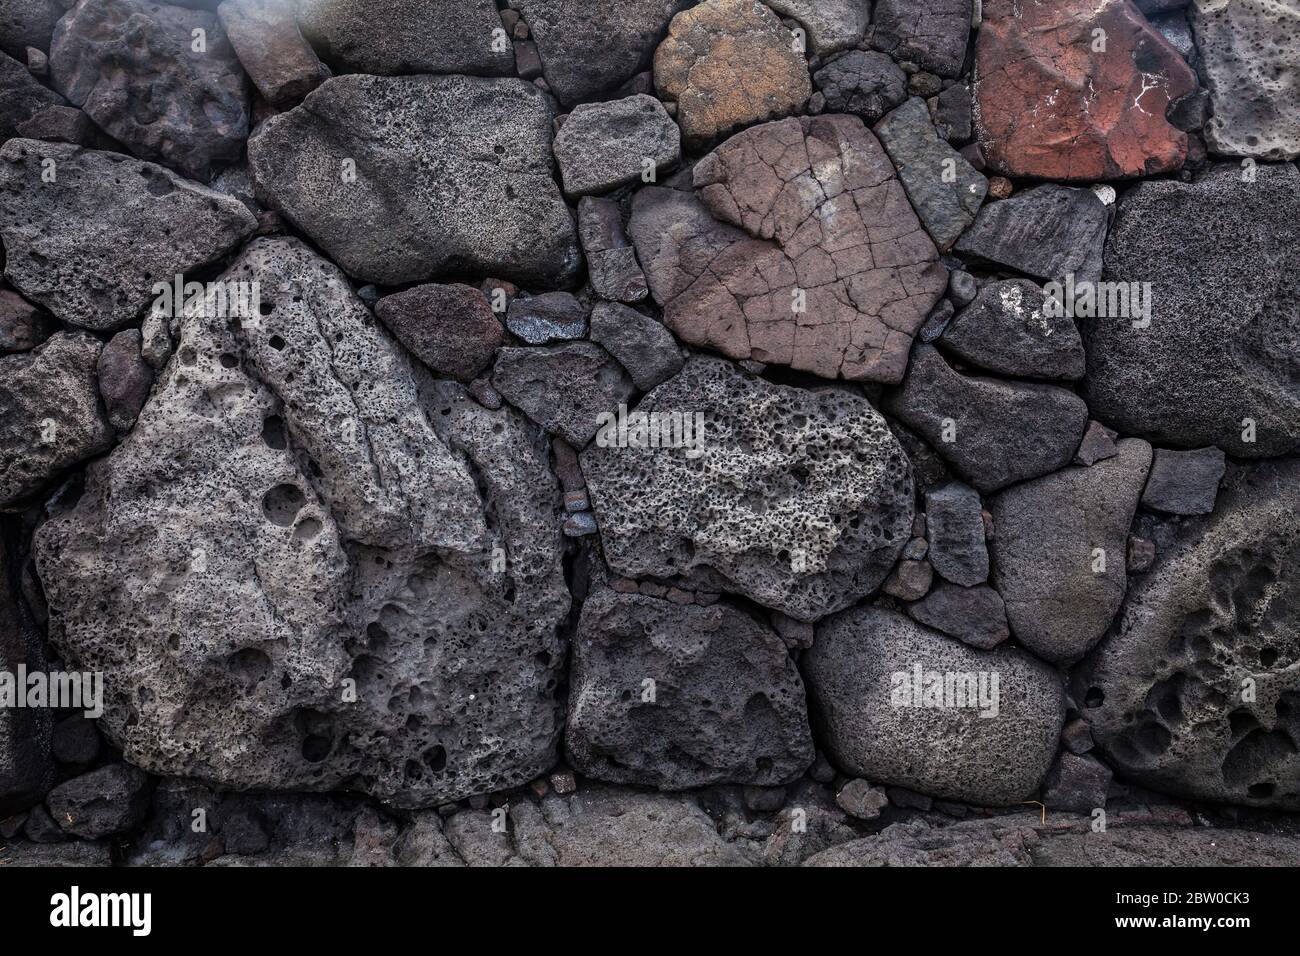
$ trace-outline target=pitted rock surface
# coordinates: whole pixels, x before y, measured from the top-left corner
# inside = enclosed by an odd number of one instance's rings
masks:
[[[248,144],[250,166],[259,194],[313,239],[349,274],[371,282],[396,285],[469,270],[523,282],[563,285],[574,277],[581,261],[574,220],[553,178],[552,139],[553,101],[532,85],[516,79],[492,80],[460,76],[385,77],[349,74],[326,81],[295,109],[265,121]]]
[[[782,364],[830,378],[898,382],[905,371],[911,340],[946,287],[947,275],[933,243],[920,224],[884,150],[858,117],[835,115],[769,123],[734,136],[694,167],[697,198],[665,189],[643,189],[636,197],[630,231],[656,300],[664,307],[665,324],[688,343],[715,349],[732,358]]]
[[[645,396],[637,411],[703,416],[702,455],[689,459],[684,448],[600,447],[600,440],[581,457],[608,565],[624,576],[684,577],[706,589],[737,593],[805,622],[846,607],[877,589],[908,539],[914,511],[911,465],[880,415],[861,397],[836,389],[805,392],[745,375],[729,362],[698,357],[690,359],[682,372]]]
[[[65,106],[65,102],[60,96],[39,83],[29,72],[23,64],[4,53],[0,53],[0,135],[7,139],[23,134],[20,128],[25,129],[36,118],[47,114],[51,107]]]
[[[1300,810],[1300,644],[1294,624],[1300,611],[1300,583],[1293,571],[1300,558],[1300,464],[1289,460],[1234,468],[1226,480],[1214,515],[1166,526],[1159,538],[1157,563],[1133,583],[1114,630],[1087,659],[1075,679],[1075,691],[1101,751],[1121,777],[1149,787],[1198,799]]]
[[[778,785],[793,782],[813,761],[803,682],[780,637],[744,611],[719,602],[708,607],[682,605],[640,594],[620,594],[604,588],[586,602],[574,641],[564,748],[575,769],[595,779],[678,790],[719,783]]]
[[[1063,0],[1051,3],[986,0],[976,50],[975,85],[977,135],[990,169],[1007,176],[1089,181],[1161,174],[1181,169],[1187,154],[1187,135],[1165,119],[1168,106],[1197,88],[1195,72],[1128,0]],[[1104,49],[1097,49],[1099,31],[1104,31]]]
[[[809,50],[821,56],[856,47],[862,40],[870,19],[870,0],[770,0],[766,5],[782,16],[797,20],[806,31]]]
[[[435,384],[417,370],[353,295],[343,274],[294,240],[258,240],[224,276],[227,281],[259,281],[263,307],[256,316],[230,316],[215,306],[183,318],[178,349],[129,438],[89,470],[84,494],[38,529],[34,551],[50,607],[50,639],[69,663],[106,673],[103,729],[131,762],[154,772],[205,779],[231,788],[357,789],[406,807],[427,805],[524,783],[553,765],[562,717],[553,695],[563,655],[554,627],[569,611],[554,515],[559,500],[543,436],[508,409],[488,413],[452,383]]]

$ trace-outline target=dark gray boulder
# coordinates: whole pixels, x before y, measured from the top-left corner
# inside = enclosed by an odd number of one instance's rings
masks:
[[[971,29],[973,8],[972,0],[880,0],[875,4],[873,42],[876,49],[890,53],[897,61],[909,61],[927,71],[943,76],[953,77],[961,73],[966,54],[967,40]]]
[[[980,495],[969,487],[955,482],[925,492],[927,557],[934,570],[947,580],[965,587],[981,584],[988,579],[989,563]]]
[[[1149,479],[1142,495],[1142,504],[1146,507],[1171,514],[1184,515],[1208,514],[1213,512],[1219,485],[1226,471],[1225,454],[1219,449],[1211,447],[1182,452],[1165,449],[1156,449]]]
[[[970,229],[964,233],[954,246],[956,252],[1009,268],[1039,279],[1064,281],[1066,275],[1074,275],[1076,281],[1097,281],[1101,276],[1108,217],[1106,208],[1091,190],[1044,184],[984,206]]]
[[[554,140],[554,150],[566,194],[571,198],[608,192],[621,186],[643,180],[644,175],[654,176],[677,165],[681,158],[681,136],[679,128],[655,97],[640,94],[606,103],[580,105],[569,114]]]
[[[855,50],[836,58],[813,74],[814,85],[825,96],[827,111],[856,114],[873,123],[907,98],[907,76],[888,56],[880,52]]]
[[[51,711],[47,708],[19,708],[7,705],[0,707],[0,820],[37,802],[53,782]],[[29,673],[47,671],[47,665],[39,637],[19,596],[17,556],[5,533],[0,539],[0,672],[15,682],[19,665],[24,665]]]
[[[939,343],[943,350],[966,362],[999,374],[1019,377],[1076,380],[1085,374],[1085,354],[1082,340],[1074,320],[1061,309],[1054,309],[1037,283],[1020,278],[985,283],[972,303],[960,311],[944,331]]]
[[[94,840],[130,830],[144,819],[148,811],[151,786],[149,776],[136,768],[123,763],[113,763],[60,784],[49,793],[46,803],[52,817],[66,833],[80,838]]]
[[[579,233],[587,262],[590,282],[595,293],[606,300],[628,303],[641,301],[649,295],[649,289],[646,277],[637,259],[636,252],[624,226],[619,205],[613,200],[594,197],[583,197],[578,206]]]
[[[503,397],[544,429],[563,438],[576,448],[584,448],[598,432],[602,413],[613,413],[633,394],[633,383],[623,368],[600,346],[583,341],[539,348],[506,347],[500,350],[492,374],[492,384]]]
[[[65,12],[65,5],[59,0],[1,0],[0,5],[0,49],[15,57],[23,57],[28,46],[47,52],[55,25]]]
[[[593,310],[590,319],[590,337],[612,354],[628,372],[638,390],[648,391],[678,373],[684,365],[682,351],[672,334],[658,320],[618,303],[598,303]]]
[[[986,585],[963,587],[944,581],[920,601],[908,605],[907,613],[918,622],[980,649],[988,650],[1003,642],[1010,636],[1004,602],[997,592]]]
[[[375,314],[416,357],[434,372],[468,382],[489,366],[496,351],[505,342],[505,334],[486,297],[479,289],[461,284],[438,285],[429,283],[380,299],[375,306]]]
[[[130,431],[147,399],[154,380],[154,372],[141,355],[141,333],[134,328],[116,334],[104,347],[97,361],[97,378],[99,390],[110,423],[119,434]]]
[[[58,95],[35,80],[23,64],[4,53],[0,53],[0,137],[6,140],[23,134],[20,129],[51,107],[64,105],[65,101]]]

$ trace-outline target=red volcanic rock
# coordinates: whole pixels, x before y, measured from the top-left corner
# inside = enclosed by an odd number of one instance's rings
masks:
[[[1006,175],[1064,180],[1098,180],[1164,173],[1180,169],[1187,154],[1187,136],[1165,120],[1168,105],[1196,88],[1195,74],[1179,54],[1127,0],[986,0],[976,54],[975,77],[977,135],[990,169]]]
[[[772,122],[735,135],[694,168],[696,196],[670,189],[643,188],[635,200],[630,231],[656,300],[664,307],[664,323],[685,342],[717,350],[730,357],[786,365],[825,377],[897,383],[905,372],[912,339],[945,288],[948,279],[933,242],[921,226],[881,144],[857,116],[833,115]]]

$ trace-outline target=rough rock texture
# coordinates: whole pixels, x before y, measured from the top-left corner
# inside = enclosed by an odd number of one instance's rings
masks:
[[[968,587],[983,583],[988,577],[989,565],[980,495],[967,486],[954,482],[925,492],[926,535],[928,542],[927,558],[936,571],[949,582]]]
[[[569,114],[554,141],[554,150],[566,194],[573,197],[604,193],[675,166],[681,160],[681,132],[659,101],[651,96],[640,94],[628,98],[606,103],[580,105]]]
[[[576,297],[566,292],[553,292],[538,296],[514,299],[509,306],[505,325],[511,334],[530,345],[544,345],[552,342],[584,338],[587,332],[588,322],[586,310]]]
[[[532,85],[513,79],[491,80],[458,76],[383,77],[349,74],[326,81],[297,108],[266,120],[249,142],[249,162],[259,194],[315,241],[349,274],[374,283],[399,284],[467,270],[528,283],[563,284],[573,278],[581,262],[573,219],[552,176],[552,101]]]
[[[646,188],[635,196],[630,232],[656,300],[664,307],[664,323],[688,343],[713,348],[730,357],[786,365],[827,377],[896,382],[903,376],[911,340],[947,284],[947,274],[910,205],[883,148],[857,118],[839,115],[769,123],[734,136],[695,167],[693,177],[699,200],[677,190]]]
[[[50,49],[50,70],[54,86],[73,104],[83,109],[101,128],[140,157],[168,165],[193,178],[209,181],[220,167],[238,160],[250,127],[249,83],[216,14],[138,0],[81,0],[56,26]],[[202,30],[202,50],[196,50],[195,30]]]
[[[1300,392],[1294,386],[1300,374],[1300,172],[1292,165],[1258,167],[1254,182],[1243,181],[1240,167],[1223,164],[1194,183],[1167,181],[1142,183],[1124,195],[1106,252],[1106,277],[1109,281],[1150,283],[1151,326],[1106,317],[1082,322],[1088,356],[1087,399],[1095,416],[1121,431],[1178,447],[1218,446],[1230,455],[1253,458],[1286,454],[1300,449]],[[1249,254],[1224,255],[1224,249],[1249,250]]]
[[[58,329],[47,313],[27,302],[11,290],[0,287],[0,354],[27,351],[39,345]]]
[[[1300,556],[1300,466],[1294,460],[1234,468],[1226,480],[1214,514],[1165,529],[1154,566],[1132,584],[1113,633],[1095,649],[1076,676],[1076,696],[1086,702],[1085,713],[1101,751],[1121,777],[1168,792],[1208,800],[1300,810],[1300,684],[1296,664],[1300,656],[1294,624],[1300,604],[1300,584],[1292,570]]]
[[[35,80],[23,64],[0,52],[0,135],[5,139],[24,134],[19,130],[49,108],[65,103],[62,98]]]
[[[1102,637],[1120,606],[1127,585],[1126,547],[1129,530],[1151,463],[1152,449],[1140,438],[1119,441],[1117,455],[1088,467],[1069,466],[1054,474],[1010,488],[992,499],[989,506],[994,522],[992,549],[994,565],[993,583],[1005,601],[1013,633],[1023,645],[1053,663],[1069,663],[1083,654]]]
[[[688,143],[704,143],[746,125],[785,116],[800,110],[812,93],[807,64],[792,35],[772,10],[758,0],[708,0],[673,17],[667,38],[658,46],[654,62],[655,82],[661,97],[676,103],[681,132]]]
[[[1000,826],[995,822],[979,820],[959,822],[946,827],[934,827],[922,819],[912,822],[893,824],[875,835],[831,847],[809,858],[804,865],[815,867],[1006,866],[1031,865],[1030,850],[1038,844],[1038,836],[1030,826]]]
[[[292,0],[224,0],[218,8],[219,19],[242,65],[261,94],[272,104],[278,106],[292,105],[307,95],[330,75],[301,33],[295,18]]]
[[[1141,498],[1143,506],[1156,510],[1179,515],[1209,514],[1213,511],[1219,484],[1225,473],[1225,456],[1221,450],[1212,447],[1184,452],[1156,449],[1150,476]]]
[[[590,342],[576,342],[542,348],[509,347],[501,349],[492,373],[492,384],[507,400],[548,431],[559,435],[576,448],[585,447],[596,434],[602,413],[612,413],[633,394],[633,384],[626,372],[605,350]]]
[[[886,400],[884,408],[917,432],[974,487],[985,494],[1022,480],[1047,474],[1071,462],[1088,421],[1088,407],[1075,394],[1054,386],[963,376],[950,367],[932,346],[917,345],[904,383]]]
[[[505,76],[514,73],[514,55],[493,0],[295,0],[300,29],[324,58],[349,72],[372,74],[436,73]]]
[[[820,56],[857,46],[862,40],[869,22],[870,0],[770,0],[766,5],[782,16],[797,20],[805,30],[810,51]]]
[[[214,262],[254,232],[256,220],[239,201],[182,178],[167,169],[116,154],[67,145],[12,138],[0,150],[0,232],[6,252],[5,277],[29,300],[44,306],[59,320],[99,331],[113,330],[133,320],[158,296],[154,283],[173,284],[176,276]],[[50,183],[43,180],[47,160],[54,162],[57,179]]]
[[[612,570],[629,577],[682,575],[708,589],[738,593],[799,620],[810,621],[848,605],[872,592],[882,581],[905,544],[913,517],[913,489],[910,464],[878,413],[864,399],[839,390],[802,391],[747,376],[725,361],[697,357],[689,360],[681,373],[644,397],[637,411],[703,417],[702,454],[692,459],[685,448],[593,447],[581,456],[606,557]]]
[[[1111,770],[1094,757],[1063,752],[1044,780],[1042,791],[1042,803],[1050,810],[1064,810],[1088,814],[1095,809],[1105,807],[1109,788],[1113,775]]]
[[[0,506],[11,505],[42,490],[51,480],[70,467],[112,447],[113,433],[97,391],[96,366],[103,344],[84,333],[59,333],[31,352],[0,357]]]
[[[622,214],[618,204],[612,200],[585,196],[579,203],[578,228],[587,263],[591,285],[597,295],[607,300],[628,303],[638,302],[646,298],[649,292],[646,278],[624,226]]]
[[[873,44],[878,49],[890,53],[896,60],[913,62],[923,69],[942,76],[957,76],[962,70],[972,18],[972,0],[878,0],[875,6]]]
[[[907,98],[907,76],[887,55],[874,51],[859,51],[855,50],[835,59],[812,75],[815,85],[825,98],[828,112],[855,113],[869,122],[875,121]]]
[[[224,278],[261,283],[264,313],[232,323],[215,304],[182,319],[180,344],[132,434],[88,472],[85,493],[38,528],[35,556],[50,608],[50,640],[68,662],[105,673],[106,704],[100,727],[136,766],[240,788],[359,789],[404,806],[423,806],[527,782],[552,765],[562,718],[553,694],[563,653],[554,627],[569,611],[553,514],[559,500],[542,436],[510,411],[487,412],[452,384],[435,385],[383,334],[337,270],[294,240],[259,240],[249,247]]]
[[[1098,281],[1101,277],[1108,216],[1106,208],[1091,190],[1045,184],[983,207],[971,228],[965,232],[954,247],[956,252],[1011,268],[1037,278],[1063,281],[1067,275],[1074,275],[1076,281]]]
[[[940,343],[941,347],[961,360],[1000,374],[1019,377],[1074,380],[1084,377],[1086,360],[1083,344],[1074,320],[1061,308],[1054,308],[1052,300],[1045,301],[1043,290],[1036,283],[1020,279],[1009,279],[985,284],[973,303],[962,309],[944,331]]]
[[[1022,3],[1017,0],[985,0],[976,56],[975,84],[977,136],[990,169],[1003,175],[1089,181],[1166,173],[1181,169],[1188,151],[1187,135],[1165,117],[1170,104],[1197,89],[1196,75],[1184,60],[1127,0],[1059,0],[1053,3]]]
[[[1248,156],[1266,160],[1290,160],[1300,156],[1300,80],[1294,67],[1300,46],[1300,4],[1297,0],[1196,0],[1189,12],[1198,50],[1202,77],[1210,91],[1214,114],[1205,126],[1206,143],[1212,151],[1234,156]]]
[[[47,708],[26,708],[0,707],[0,819],[39,801],[53,782],[51,713]],[[9,543],[0,536],[0,673],[15,675],[20,664],[30,671],[44,671],[46,666],[39,639],[22,604],[17,585],[19,562]]]
[[[908,606],[907,612],[916,621],[980,649],[991,649],[1010,637],[1003,599],[992,588],[982,585],[963,587],[943,581],[922,600]]]
[[[26,48],[30,47],[47,51],[55,24],[66,11],[60,0],[5,0],[0,5],[0,48],[12,56],[19,57],[24,55]]]
[[[718,783],[774,785],[792,782],[812,764],[813,752],[802,680],[778,634],[743,611],[721,603],[709,607],[683,606],[644,595],[619,594],[606,588],[593,595],[584,606],[573,644],[565,751],[575,769],[595,779],[678,790]]]
[[[1300,859],[1300,839],[1241,830],[1200,828],[1181,830],[1152,827],[1125,827],[1100,833],[1068,834],[1043,842],[1032,854],[1035,866],[1087,867],[1151,867],[1296,866]]]
[[[51,790],[47,798],[47,806],[52,817],[66,833],[87,839],[97,839],[129,830],[143,819],[147,812],[149,803],[149,777],[137,768],[116,762],[68,781]]]
[[[97,384],[110,424],[121,434],[131,429],[145,403],[154,379],[153,371],[143,358],[141,352],[141,335],[138,330],[129,329],[115,335],[104,347],[97,360]]]
[[[1065,715],[1065,694],[1056,672],[1018,649],[975,650],[891,611],[857,607],[820,623],[813,648],[804,656],[803,665],[815,727],[821,728],[831,757],[842,771],[871,780],[918,790],[934,796],[988,805],[1012,804],[1031,796],[1050,766]],[[900,680],[913,681],[918,666],[924,673],[986,675],[986,688],[997,674],[996,716],[984,716],[993,708],[897,704],[895,694]]]
[[[659,43],[665,36],[670,20],[677,11],[691,5],[691,0],[519,0],[514,5],[523,14],[542,60],[547,83],[562,103],[567,105],[604,96],[649,66]]]
[[[590,338],[608,351],[628,372],[638,390],[648,391],[679,372],[685,364],[681,350],[670,332],[657,320],[628,307],[614,303],[600,303],[593,309],[590,320]]]
[[[375,307],[375,315],[416,357],[436,373],[468,382],[489,366],[497,349],[504,343],[505,334],[485,295],[478,289],[460,284],[440,285],[431,284],[416,287],[379,300]]]
[[[975,219],[987,191],[987,181],[969,162],[940,138],[931,120],[929,111],[923,99],[913,97],[885,117],[874,129],[895,167],[911,202],[924,226],[940,250],[947,250]]]

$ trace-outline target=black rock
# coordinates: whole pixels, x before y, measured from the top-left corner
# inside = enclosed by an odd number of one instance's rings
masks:
[[[599,429],[601,413],[614,411],[633,394],[633,382],[622,367],[601,347],[589,342],[577,342],[540,348],[507,347],[500,350],[492,375],[492,384],[508,401],[539,425],[579,448],[585,447]]]
[[[988,578],[989,564],[980,496],[976,491],[959,483],[951,483],[942,487],[925,492],[927,531],[929,546],[928,558],[935,571],[948,581],[967,587],[983,583]]]
[[[1188,451],[1156,449],[1150,475],[1141,499],[1143,505],[1156,510],[1179,515],[1207,514],[1213,512],[1220,482],[1225,474],[1225,455],[1219,448],[1210,447]]]
[[[583,338],[587,331],[587,314],[583,306],[572,294],[565,292],[554,292],[528,298],[516,298],[511,303],[507,314],[506,327],[510,333],[530,345],[540,345]]]
[[[151,786],[149,777],[137,768],[117,762],[64,782],[49,793],[46,804],[53,818],[66,833],[86,839],[95,839],[127,831],[142,821],[148,811]]]
[[[597,295],[611,301],[630,303],[645,299],[649,292],[646,277],[638,262],[634,248],[625,230],[619,205],[612,200],[594,197],[584,197],[579,204],[579,234],[587,260],[591,284]]]
[[[657,320],[628,307],[614,303],[600,303],[591,311],[590,338],[610,352],[629,373],[638,390],[647,391],[676,374],[685,365],[682,351],[672,334]]]
[[[941,581],[925,598],[908,606],[907,612],[915,620],[975,647],[986,650],[991,649],[1010,637],[1004,602],[997,592],[985,585],[963,587]]]
[[[1063,752],[1048,773],[1043,783],[1042,801],[1049,810],[1066,811],[1088,814],[1098,808],[1104,808],[1108,791],[1113,775],[1112,771],[1094,757]]]
[[[872,124],[907,98],[907,76],[886,54],[877,52],[852,51],[833,60],[813,75],[814,82],[825,98],[827,112],[855,113]]]
[[[1100,280],[1107,225],[1107,209],[1091,190],[1045,184],[983,207],[972,226],[955,244],[955,251],[978,259],[1002,265],[1040,279],[1064,281],[1067,275],[1073,274],[1077,282]]]
[[[1061,308],[1054,309],[1036,284],[1027,280],[1013,279],[985,284],[973,303],[960,312],[947,327],[941,340],[944,350],[969,363],[1004,375],[1048,379],[1080,379],[1085,373],[1085,355],[1082,341],[1073,319]]]

